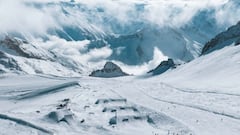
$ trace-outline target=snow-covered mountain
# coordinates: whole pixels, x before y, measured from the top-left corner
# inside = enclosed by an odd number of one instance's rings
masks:
[[[236,45],[240,44],[240,21],[239,23],[227,29],[228,30],[219,34],[205,45],[202,51],[202,54],[206,54],[214,51],[225,47],[231,45]]]
[[[222,12],[228,13],[230,8],[236,7],[233,0],[232,2],[221,1],[217,3],[211,2],[194,2],[186,1],[176,2],[170,1],[166,2],[162,1],[144,1],[138,0],[130,2],[109,0],[108,2],[93,1],[89,2],[81,1],[50,1],[46,2],[28,0],[21,2],[0,2],[5,13],[0,17],[6,19],[0,24],[4,26],[0,30],[2,40],[7,36],[20,39],[29,43],[28,45],[24,44],[26,51],[36,55],[40,54],[48,57],[48,62],[33,58],[20,58],[21,60],[12,57],[25,72],[30,73],[39,73],[59,75],[70,75],[88,74],[92,71],[101,67],[106,61],[110,60],[117,61],[121,66],[134,68],[135,66],[139,67],[146,72],[155,67],[162,61],[167,59],[165,57],[173,59],[177,64],[187,62],[192,60],[200,55],[204,44],[216,35],[223,31],[237,19],[226,22],[219,21],[223,16]],[[52,72],[45,70],[43,65],[48,65],[52,70],[56,66],[58,71]],[[23,16],[17,20],[18,24],[13,23],[16,15]],[[31,52],[34,48],[38,48],[38,52]],[[123,11],[117,13],[114,8]],[[35,15],[39,16],[35,19],[30,18]],[[155,18],[160,13],[160,17]],[[157,49],[159,53],[155,54]],[[154,59],[155,55],[158,59]],[[62,74],[59,72],[66,72]]]
[[[240,4],[239,0],[111,0],[18,0],[0,0],[0,131],[0,135],[140,135],[240,135],[240,87],[239,83],[240,77],[240,22]]]

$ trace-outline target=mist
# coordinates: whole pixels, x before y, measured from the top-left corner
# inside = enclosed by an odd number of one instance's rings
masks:
[[[69,3],[69,0],[18,0],[0,0],[0,33],[4,34],[15,33],[19,33],[31,42],[52,51],[60,52],[65,57],[76,61],[84,65],[89,65],[89,62],[99,66],[94,66],[94,68],[98,67],[107,60],[114,52],[109,44],[105,44],[101,47],[97,47],[89,50],[88,47],[92,41],[87,39],[77,41],[73,39],[71,41],[52,35],[49,31],[57,29],[64,31],[64,27],[71,27],[80,29],[94,34],[94,41],[99,40],[106,35],[111,34],[115,35],[122,34],[130,34],[136,32],[140,28],[146,26],[153,26],[161,29],[165,27],[178,28],[183,27],[191,22],[194,16],[203,10],[213,10],[214,14],[210,17],[216,20],[218,27],[222,27],[226,28],[236,23],[240,20],[240,9],[230,1],[226,0],[177,0],[135,0],[131,1],[127,0],[77,0]],[[129,69],[128,73],[134,73],[139,74],[155,67],[163,60],[169,58],[158,49],[154,47],[152,60],[149,61],[140,65],[132,66],[127,65],[119,61],[115,61],[118,63],[125,69]],[[123,47],[119,47],[117,53],[121,53],[124,49]],[[139,69],[135,73],[134,69]],[[230,20],[229,15],[233,16]]]

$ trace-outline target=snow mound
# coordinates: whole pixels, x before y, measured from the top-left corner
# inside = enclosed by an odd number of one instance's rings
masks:
[[[93,71],[90,75],[90,76],[97,77],[109,78],[114,77],[127,76],[128,74],[122,71],[122,69],[117,65],[112,62],[107,62],[104,66],[104,68],[100,70]]]

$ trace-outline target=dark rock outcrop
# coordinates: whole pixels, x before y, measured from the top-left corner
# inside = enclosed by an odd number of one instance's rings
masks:
[[[117,65],[112,62],[107,62],[104,66],[104,68],[100,70],[93,71],[89,76],[98,77],[109,78],[114,77],[127,76],[128,74],[122,71],[122,69]]]
[[[1,65],[5,68],[11,70],[16,70],[21,71],[21,69],[18,65],[16,61],[12,58],[8,57],[4,52],[0,51],[0,65]],[[0,69],[0,73],[3,72],[5,71],[2,69]]]
[[[235,46],[240,45],[240,36],[239,39],[235,42]]]
[[[158,75],[163,73],[170,69],[174,68],[177,66],[173,63],[175,62],[171,59],[166,60],[168,61],[162,61],[161,64],[154,69],[148,72],[148,73],[152,73],[152,75]]]
[[[226,46],[234,44],[237,45],[240,43],[240,22],[237,22],[239,23],[227,29],[228,30],[219,34],[205,45],[202,51],[202,55],[210,53],[216,50],[224,48]]]
[[[12,55],[15,55],[27,58],[39,59],[44,60],[49,60],[53,61],[53,59],[54,55],[52,53],[47,51],[42,48],[41,48],[29,43],[29,42],[25,40],[12,37],[8,36],[7,35],[4,39],[0,40],[0,47],[2,48],[8,53]]]
[[[9,49],[13,51],[15,51],[15,53],[19,55],[24,57],[31,58],[31,56],[22,49],[21,46],[23,44],[28,44],[28,42],[26,41],[21,40],[14,38],[12,38],[8,36],[7,36],[2,40],[0,41],[0,45]]]

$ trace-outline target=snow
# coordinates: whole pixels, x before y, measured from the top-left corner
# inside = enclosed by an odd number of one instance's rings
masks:
[[[240,51],[240,46],[230,46],[201,57],[191,62],[169,71],[159,76],[148,77],[146,76],[129,76],[109,79],[89,77],[73,78],[57,77],[46,75],[42,76],[28,75],[2,74],[0,78],[0,87],[1,91],[0,96],[0,105],[9,105],[0,109],[0,123],[11,128],[3,129],[3,133],[12,133],[14,128],[22,134],[30,134],[39,133],[43,131],[48,131],[55,134],[101,134],[140,134],[149,135],[156,134],[163,135],[167,134],[198,135],[210,135],[214,134],[223,135],[229,134],[234,135],[238,135],[240,131],[240,119],[239,110],[240,106],[239,79],[239,62],[240,58],[238,54]],[[117,125],[109,125],[110,120],[115,118],[113,117],[117,116]],[[32,124],[22,124],[27,122]],[[28,133],[30,129],[33,133]],[[6,120],[5,115],[9,116]],[[15,123],[13,127],[11,123]]]
[[[217,92],[226,91],[230,93],[232,92],[236,92],[236,94],[239,90],[238,83],[239,77],[238,75],[240,71],[239,70],[239,51],[240,47],[238,46],[228,46],[224,48],[211,53],[205,56],[200,57],[197,59],[185,65],[183,65],[178,68],[173,72],[169,72],[169,73],[162,76],[161,78],[165,79],[168,83],[174,82],[172,84],[184,87],[184,86],[193,87],[204,91],[208,91],[209,89]],[[174,77],[170,76],[174,75]],[[180,83],[175,83],[178,82]]]
[[[28,73],[37,74],[39,69],[33,69],[41,65],[47,65],[46,67],[55,67],[62,72],[66,71],[69,72],[62,74],[56,71],[53,73],[47,70],[40,69],[40,72],[46,74],[79,76],[79,74],[88,74],[92,71],[101,67],[108,60],[116,61],[127,67],[130,67],[134,70],[129,70],[128,74],[138,74],[143,73],[152,69],[161,63],[162,59],[157,60],[154,53],[156,49],[164,56],[172,59],[178,63],[185,63],[198,57],[204,44],[220,32],[224,30],[233,23],[237,22],[238,16],[234,17],[230,24],[219,23],[218,20],[224,20],[219,12],[224,12],[228,4],[225,0],[216,2],[212,0],[204,1],[166,1],[145,1],[140,0],[128,1],[114,1],[110,0],[104,1],[79,1],[73,2],[61,1],[46,1],[44,2],[31,0],[17,2],[9,1],[1,1],[1,11],[0,18],[6,18],[1,22],[0,37],[7,35],[21,39],[27,40],[30,44],[25,44],[21,47],[26,50],[29,55],[34,55],[51,61],[55,61],[56,63],[49,62],[49,64],[29,60],[26,62],[19,61],[20,65],[24,65],[23,70]],[[36,21],[32,16],[39,16]],[[227,13],[232,14],[230,10],[226,9]],[[146,66],[151,62],[152,66]],[[66,70],[71,70],[75,73],[70,72]],[[218,15],[222,18],[218,19]]]
[[[232,44],[236,45],[239,43],[237,43],[240,38],[240,21],[239,23],[227,29],[226,31],[219,34],[213,39],[207,43],[203,49],[202,54],[206,54],[214,51],[225,47],[226,46],[228,46]]]
[[[239,83],[240,77],[240,46],[235,45],[239,40],[238,28],[232,27],[220,35],[222,43],[218,44],[214,50],[204,55],[200,55],[204,44],[220,32],[239,21],[239,3],[235,0],[228,1],[222,0],[192,1],[186,0],[174,1],[138,0],[128,1],[108,0],[104,1],[88,0],[63,1],[55,0],[40,1],[36,0],[25,0],[17,2],[0,0],[0,18],[2,18],[0,32],[0,135],[77,135],[81,134],[88,135],[231,135],[240,135],[240,87]],[[146,72],[160,65],[155,71],[162,74],[151,76]],[[107,62],[103,69],[92,73],[92,77],[88,76],[90,72],[100,68]],[[138,74],[138,76],[126,76],[129,74]]]

